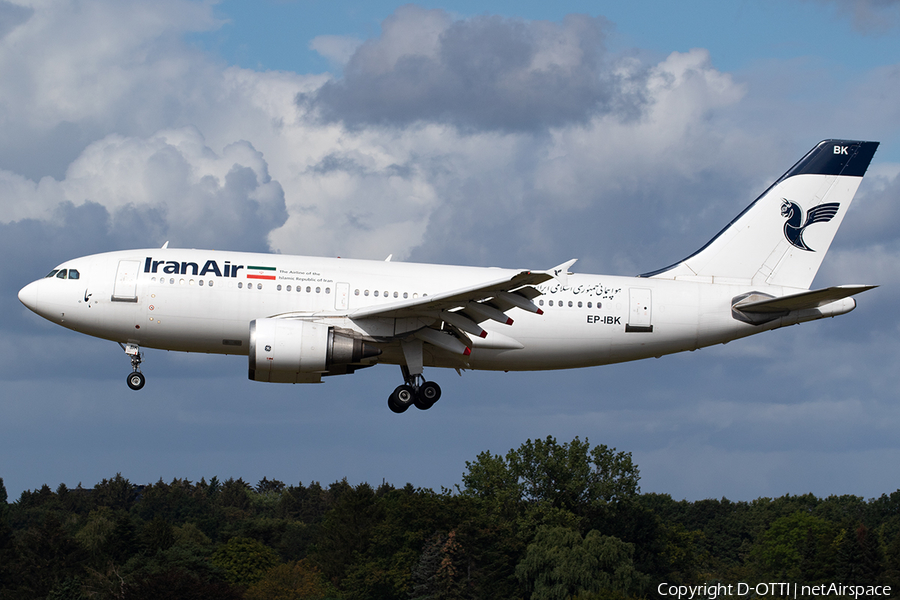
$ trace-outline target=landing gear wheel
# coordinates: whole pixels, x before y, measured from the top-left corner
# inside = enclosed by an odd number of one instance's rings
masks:
[[[388,407],[395,413],[403,413],[412,405],[415,399],[415,392],[411,386],[407,385],[402,385],[397,387],[388,399]]]
[[[126,344],[119,342],[120,347],[124,350],[126,354],[130,359],[132,371],[128,376],[126,381],[129,388],[136,391],[141,389],[145,383],[145,378],[139,369],[142,361],[142,355],[139,346],[133,343]]]
[[[127,376],[127,384],[131,389],[136,391],[141,389],[145,383],[145,378],[142,373],[135,371]]]
[[[426,410],[432,407],[441,397],[441,390],[438,384],[426,381],[418,389],[414,401],[417,408],[421,410]]]

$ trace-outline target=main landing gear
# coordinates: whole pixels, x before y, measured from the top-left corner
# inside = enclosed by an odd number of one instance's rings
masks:
[[[145,383],[145,377],[140,371],[140,365],[142,361],[142,355],[139,348],[136,344],[123,344],[119,344],[130,358],[133,371],[128,376],[126,381],[129,388],[136,391],[141,389]]]
[[[400,366],[406,383],[397,387],[388,399],[388,407],[395,413],[404,413],[412,404],[421,410],[427,410],[437,402],[441,396],[440,386],[434,382],[425,381],[421,374],[415,375],[410,374],[408,367]]]

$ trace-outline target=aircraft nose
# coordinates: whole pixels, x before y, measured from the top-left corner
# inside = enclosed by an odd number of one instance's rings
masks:
[[[32,311],[37,312],[38,292],[38,281],[30,283],[21,289],[18,294],[19,301]]]

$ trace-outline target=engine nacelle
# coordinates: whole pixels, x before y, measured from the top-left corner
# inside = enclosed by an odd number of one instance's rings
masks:
[[[323,324],[291,319],[262,318],[250,322],[249,365],[249,379],[256,381],[287,383],[300,383],[318,380],[319,375],[328,371],[329,366],[354,363],[381,354],[381,350],[356,338],[334,332],[334,328]]]

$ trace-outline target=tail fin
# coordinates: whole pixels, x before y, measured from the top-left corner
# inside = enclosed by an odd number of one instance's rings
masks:
[[[697,252],[679,263],[658,271],[641,275],[646,277],[755,285],[772,285],[803,289],[809,288],[879,144],[875,142],[837,140],[823,140],[771,186],[715,237]]]

